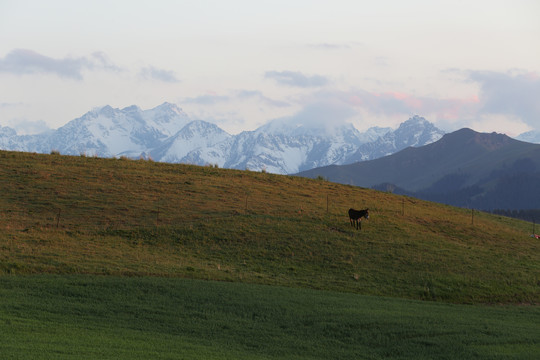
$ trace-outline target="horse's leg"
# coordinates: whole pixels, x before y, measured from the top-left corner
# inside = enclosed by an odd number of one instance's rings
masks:
[[[362,221],[360,219],[359,221],[359,230],[361,230],[361,225]]]

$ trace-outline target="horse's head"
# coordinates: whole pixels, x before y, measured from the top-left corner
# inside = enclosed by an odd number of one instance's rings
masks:
[[[365,215],[363,216],[367,219],[369,219],[369,209],[366,208],[365,211]]]

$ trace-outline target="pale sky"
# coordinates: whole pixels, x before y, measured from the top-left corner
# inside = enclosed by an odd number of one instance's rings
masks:
[[[540,130],[540,0],[364,1],[266,0],[130,1],[54,1],[0,0],[0,126],[10,126],[22,134],[57,128],[95,108],[107,105],[118,108],[134,105],[147,110],[168,101],[177,104],[192,118],[213,122],[232,134],[254,129],[273,119],[313,117],[316,121],[333,123],[350,122],[362,131],[372,126],[397,126],[415,113],[448,132],[467,127],[484,132],[499,132],[514,136],[529,130]]]

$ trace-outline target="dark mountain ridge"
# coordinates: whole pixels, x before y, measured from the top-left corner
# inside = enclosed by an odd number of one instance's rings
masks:
[[[314,177],[322,176],[330,181],[384,190],[457,206],[471,207],[489,210],[494,209],[527,209],[540,208],[540,145],[515,140],[503,134],[491,133],[481,133],[466,128],[444,135],[439,141],[420,147],[410,147],[392,155],[373,160],[340,166],[329,166],[300,173],[299,176]]]

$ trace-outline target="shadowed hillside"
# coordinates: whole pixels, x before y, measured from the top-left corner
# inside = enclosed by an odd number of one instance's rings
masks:
[[[532,224],[503,217],[454,208],[387,193],[318,180],[253,172],[119,159],[105,159],[7,152],[0,152],[0,271],[6,274],[28,274],[41,273],[76,274],[150,275],[222,280],[344,291],[366,294],[466,303],[486,302],[539,303],[540,242],[530,237]],[[363,222],[362,231],[357,231],[350,226],[346,211],[350,208],[370,208],[370,219]]]
[[[389,191],[457,206],[485,209],[536,209],[540,203],[540,162],[540,145],[518,141],[501,134],[478,133],[469,129],[462,129],[453,133],[444,135],[439,141],[422,147],[414,148],[410,147],[398,153],[379,159],[341,166],[333,166],[315,169],[300,173],[299,175],[313,178],[321,176],[331,181]]]

